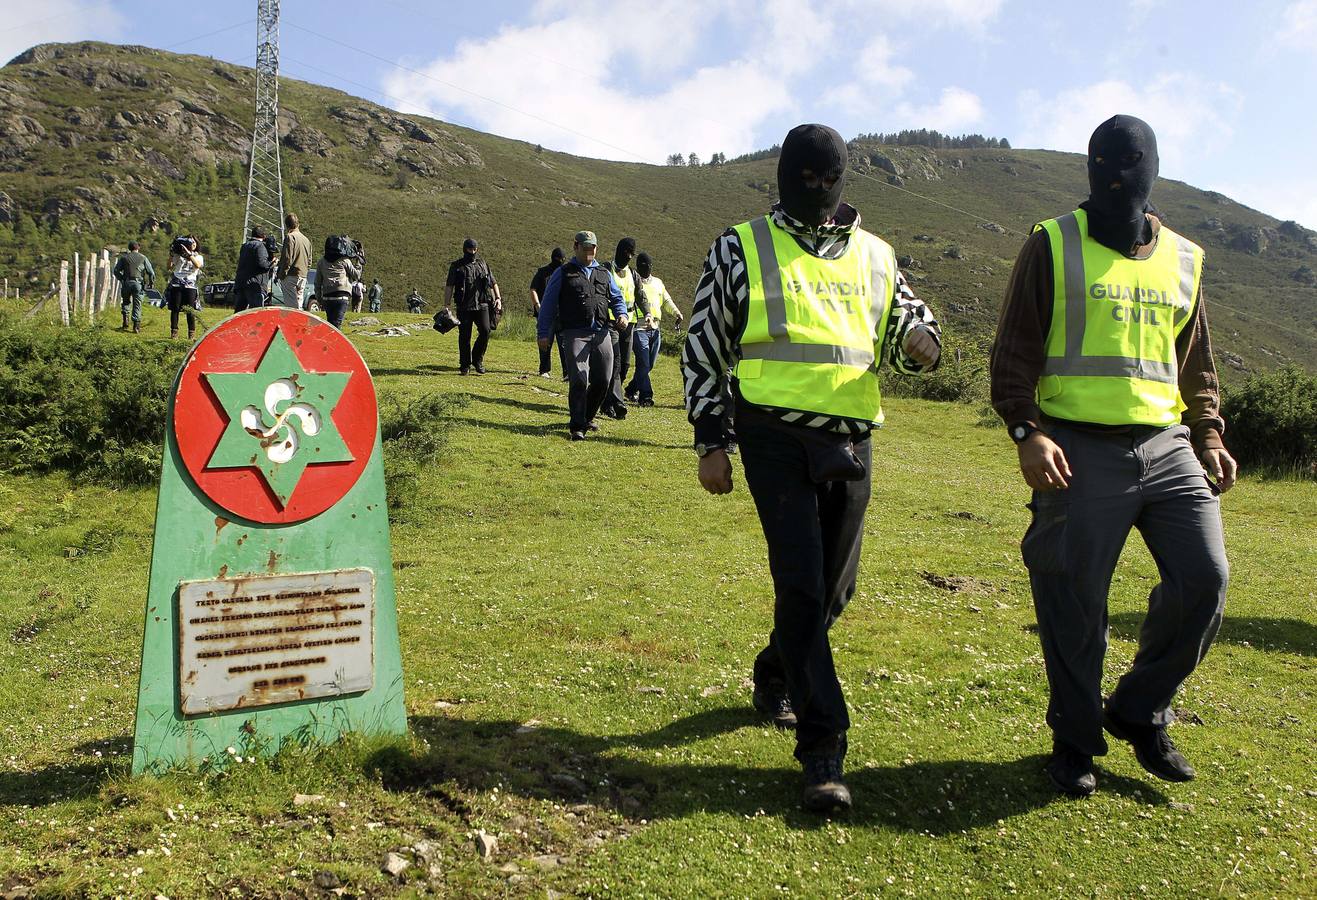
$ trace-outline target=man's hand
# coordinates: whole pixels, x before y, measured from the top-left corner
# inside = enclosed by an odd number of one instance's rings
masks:
[[[628,327],[629,323],[628,317],[625,314],[617,318],[618,330],[624,330]]]
[[[938,343],[931,330],[925,325],[917,324],[908,331],[903,342],[903,350],[913,361],[922,366],[927,367],[937,362],[940,354],[940,349]]]
[[[1236,484],[1237,469],[1237,463],[1225,449],[1209,449],[1202,452],[1202,463],[1223,494]]]
[[[537,338],[537,343],[539,348],[546,351],[550,349],[552,342],[551,336],[546,338]]]
[[[684,324],[684,317],[679,314],[676,317],[675,327],[677,330],[681,330]]]
[[[733,489],[732,474],[732,467],[728,455],[724,449],[719,448],[710,451],[699,459],[698,477],[701,484],[709,493],[717,495],[730,493]]]
[[[1017,445],[1020,469],[1027,484],[1032,488],[1039,491],[1063,490],[1069,487],[1068,480],[1072,474],[1064,453],[1054,441],[1041,431],[1036,431],[1021,443]]]

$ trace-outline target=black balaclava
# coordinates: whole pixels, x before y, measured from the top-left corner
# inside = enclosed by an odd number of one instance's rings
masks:
[[[1155,134],[1146,122],[1133,116],[1116,115],[1099,125],[1090,138],[1087,164],[1091,196],[1080,206],[1088,213],[1089,235],[1100,243],[1122,253],[1128,253],[1138,244],[1151,242],[1151,226],[1144,214],[1153,210],[1148,201],[1159,169],[1159,159]]]
[[[562,265],[565,261],[565,253],[562,247],[555,247],[551,253],[551,263],[555,268]]]
[[[464,261],[469,262],[475,259],[477,251],[477,242],[471,238],[467,238],[463,244],[463,255]]]
[[[636,246],[636,239],[629,237],[625,237],[618,242],[616,247],[614,259],[615,266],[619,269],[625,268],[635,256]]]
[[[652,272],[652,260],[648,253],[640,252],[636,258],[636,272],[643,278],[649,278]]]
[[[848,158],[846,143],[835,129],[820,124],[803,124],[792,129],[784,140],[780,152],[777,177],[782,208],[789,215],[803,224],[816,227],[825,224],[834,216],[841,200]],[[822,185],[812,188],[806,187],[801,172],[807,169],[821,179],[836,179],[830,189]]]

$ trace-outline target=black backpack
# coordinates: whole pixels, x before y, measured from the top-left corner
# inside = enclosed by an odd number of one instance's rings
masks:
[[[331,262],[355,256],[356,250],[349,237],[345,235],[332,235],[326,238],[324,249],[324,256]]]

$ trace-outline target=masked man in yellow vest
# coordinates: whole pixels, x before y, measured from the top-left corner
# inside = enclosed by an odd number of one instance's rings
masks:
[[[829,630],[855,592],[865,511],[870,495],[872,430],[883,422],[876,369],[885,360],[900,372],[915,374],[937,364],[941,337],[929,309],[910,292],[889,245],[861,228],[859,212],[841,201],[847,161],[846,143],[836,131],[823,125],[800,125],[783,140],[778,169],[780,200],[768,214],[729,229],[713,244],[698,285],[682,359],[688,412],[694,428],[700,483],[713,495],[732,491],[723,383],[729,368],[738,442],[747,480],[766,539],[775,595],[773,631],[754,664],[754,706],[781,727],[796,727],[796,756],[804,766],[804,808],[823,812],[849,808],[852,799],[842,777],[849,717],[830,649]]]
[[[1235,481],[1235,463],[1223,446],[1218,390],[1202,296],[1203,249],[1162,224],[1147,201],[1158,171],[1157,144],[1150,126],[1135,117],[1116,116],[1099,126],[1088,145],[1089,197],[1075,212],[1038,224],[1018,257],[1003,308],[991,364],[993,402],[1016,443],[1021,471],[1033,492],[1033,520],[1022,542],[1022,556],[1029,571],[1050,691],[1047,719],[1055,745],[1046,772],[1060,791],[1084,797],[1097,787],[1092,758],[1108,751],[1103,731],[1130,743],[1141,766],[1167,781],[1188,781],[1195,772],[1167,735],[1174,695],[1208,650],[1222,618],[1228,574],[1217,495]],[[1158,567],[1161,581],[1151,592],[1134,662],[1105,702],[1100,692],[1107,637],[1107,595],[1115,566],[1131,528],[1138,528]]]
[[[665,309],[674,317],[677,328],[681,327],[684,318],[660,278],[652,273],[652,257],[642,251],[636,258],[635,268],[640,280],[641,293],[638,302],[633,341],[635,373],[625,389],[625,397],[643,407],[654,407],[654,395],[650,374],[657,362],[661,341],[662,316]]]
[[[616,245],[614,259],[604,264],[624,297],[629,324],[621,326],[616,319],[612,320],[613,373],[601,411],[611,418],[624,419],[627,413],[623,384],[629,372],[632,354],[637,305],[643,292],[639,275],[631,265],[636,253],[636,239],[624,236]]]

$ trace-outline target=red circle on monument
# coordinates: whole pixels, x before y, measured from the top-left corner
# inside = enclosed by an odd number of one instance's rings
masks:
[[[262,308],[233,315],[205,335],[186,359],[176,392],[173,411],[174,433],[182,463],[195,484],[213,503],[243,519],[267,524],[290,524],[308,519],[332,507],[354,486],[370,460],[377,432],[377,401],[369,371],[355,347],[338,330],[307,312],[285,308]],[[332,409],[320,411],[330,417],[351,459],[305,464],[285,504],[257,465],[215,467],[213,457],[232,420],[208,374],[255,374],[272,346],[282,337],[305,373],[347,373],[348,377]],[[261,396],[256,396],[250,406],[254,414],[260,415]],[[252,437],[253,454],[265,446]],[[263,427],[269,424],[268,417],[257,422]]]

